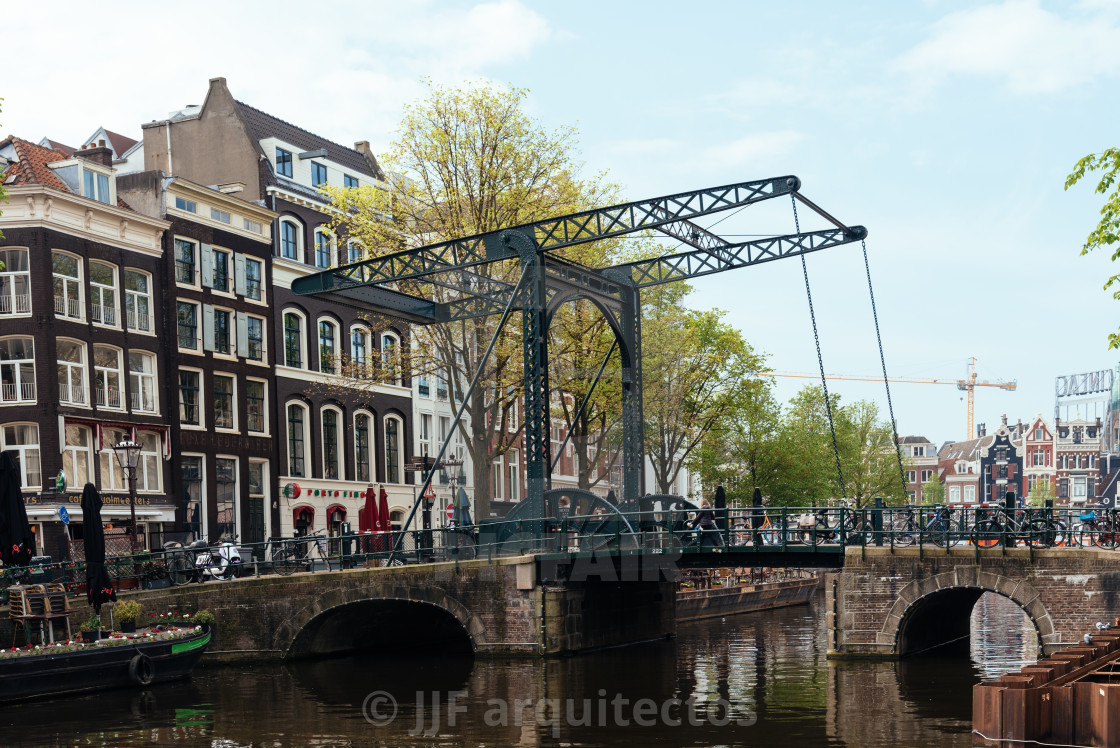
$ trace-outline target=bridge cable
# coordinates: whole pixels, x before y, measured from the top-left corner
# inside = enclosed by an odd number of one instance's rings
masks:
[[[897,423],[894,413],[886,367],[874,293],[869,266],[865,237],[861,242],[875,329],[882,368],[887,401],[894,440],[896,456],[902,488],[902,497],[906,497],[906,488],[907,484],[901,456],[901,449],[897,427]]]
[[[814,309],[811,294],[811,290],[804,250],[800,255],[809,307],[816,350],[820,371],[825,404],[828,418],[842,498],[847,498],[832,410],[827,385]],[[791,200],[797,235],[800,239],[801,234],[795,193],[791,192]]]

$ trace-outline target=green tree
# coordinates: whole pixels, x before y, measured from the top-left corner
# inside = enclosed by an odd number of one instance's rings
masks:
[[[597,175],[584,179],[576,155],[576,130],[569,126],[550,131],[523,111],[528,91],[474,83],[455,89],[428,82],[427,98],[407,106],[393,144],[380,161],[387,178],[383,186],[348,189],[330,186],[323,190],[331,198],[336,233],[359,242],[367,257],[495,230],[614,202],[616,188]],[[448,382],[454,403],[462,402],[468,382],[482,368],[482,384],[466,402],[467,427],[461,424],[473,468],[477,516],[490,516],[489,502],[494,495],[492,461],[520,445],[522,425],[518,417],[523,385],[520,328],[516,316],[505,326],[494,354],[487,363],[480,360],[497,325],[497,316],[413,328],[416,354],[400,363],[411,374],[428,372]],[[516,282],[520,265],[512,260],[473,268],[480,284],[490,280],[510,284]],[[405,282],[399,290],[444,302],[455,293],[433,282]],[[579,262],[605,249],[593,243],[560,253]]]
[[[1051,482],[1048,476],[1040,476],[1041,479],[1036,480],[1028,496],[1028,504],[1032,507],[1044,507],[1046,499],[1054,499]]]
[[[1110,148],[1098,154],[1090,154],[1079,160],[1065,182],[1065,190],[1080,182],[1089,172],[1101,172],[1100,178],[1094,191],[1107,197],[1100,211],[1101,218],[1097,225],[1088,235],[1080,253],[1084,255],[1100,247],[1113,247],[1111,257],[1114,262],[1120,258],[1120,181],[1120,149]],[[1109,333],[1109,348],[1120,348],[1120,333]],[[1120,274],[1115,274],[1108,278],[1103,287],[1106,291],[1120,282]],[[1120,288],[1113,292],[1113,297],[1120,300]]]
[[[690,288],[686,283],[674,283],[647,289],[642,298],[642,371],[646,454],[652,464],[656,492],[668,493],[681,468],[692,459],[692,455],[718,421],[740,380],[757,376],[763,368],[763,359],[745,342],[737,329],[722,321],[723,312],[689,310],[682,303]]]
[[[930,480],[922,485],[922,501],[923,505],[930,506],[937,504],[943,504],[945,499],[945,489],[944,484],[940,479],[935,469],[932,474]]]

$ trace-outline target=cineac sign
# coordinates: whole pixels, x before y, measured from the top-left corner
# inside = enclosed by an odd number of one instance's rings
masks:
[[[1094,372],[1056,377],[1056,397],[1080,396],[1101,393],[1111,393],[1113,386],[1113,370],[1108,369]]]

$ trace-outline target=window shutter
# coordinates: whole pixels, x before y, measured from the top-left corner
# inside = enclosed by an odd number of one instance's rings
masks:
[[[200,246],[200,252],[201,282],[203,287],[212,287],[213,283],[213,249],[211,245],[203,243]]]
[[[208,305],[202,305],[203,317],[202,321],[203,333],[203,344],[204,350],[211,351],[215,351],[214,330],[214,310],[212,306]]]
[[[236,323],[236,343],[238,356],[244,358],[248,358],[248,346],[247,315],[243,312],[238,312]]]
[[[235,283],[235,292],[239,295],[245,296],[246,292],[246,263],[244,254],[239,253],[234,255]]]

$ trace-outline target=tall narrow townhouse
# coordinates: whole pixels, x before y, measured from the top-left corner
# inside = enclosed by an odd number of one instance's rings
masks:
[[[127,483],[111,447],[127,438],[143,445],[137,472],[138,545],[145,548],[153,537],[175,526],[176,502],[170,475],[171,449],[166,398],[159,384],[168,376],[168,343],[160,334],[165,321],[159,302],[165,295],[165,263],[162,239],[169,222],[134,211],[119,196],[111,150],[101,144],[68,154],[13,137],[0,141],[0,172],[10,197],[0,216],[0,260],[4,266],[0,273],[0,448],[13,451],[20,466],[24,499],[42,551],[57,559],[66,557],[63,525],[56,521],[60,505],[69,510],[71,537],[79,541],[84,536],[79,494],[88,481],[101,489],[111,536],[122,536],[130,513]]]
[[[387,311],[329,299],[297,296],[289,289],[295,279],[361,258],[363,249],[329,232],[329,203],[318,189],[323,184],[380,186],[382,174],[366,143],[345,147],[234,99],[223,78],[214,78],[202,106],[187,108],[143,127],[145,167],[207,185],[245,185],[235,197],[275,211],[272,229],[271,343],[276,352],[275,403],[276,475],[270,479],[278,497],[280,519],[274,535],[323,530],[334,535],[347,523],[356,529],[364,492],[372,485],[386,492],[393,524],[398,525],[416,502],[415,476],[405,469],[414,454],[411,385],[406,353],[410,350],[409,325]],[[339,375],[344,370],[359,370],[369,362],[404,358],[406,363],[393,377],[356,383]]]

